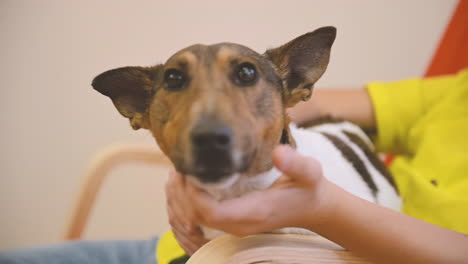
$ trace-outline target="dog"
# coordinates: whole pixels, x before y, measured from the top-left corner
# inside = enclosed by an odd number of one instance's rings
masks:
[[[279,144],[289,144],[303,154],[318,159],[322,165],[324,176],[349,192],[369,201],[398,210],[401,204],[394,181],[374,152],[372,142],[359,127],[351,123],[330,118],[318,119],[307,128],[299,128],[292,124],[285,109],[310,98],[314,85],[326,70],[336,34],[335,27],[323,27],[291,40],[283,45],[260,54],[242,45],[230,43],[207,45],[196,44],[181,50],[170,57],[165,63],[150,67],[126,67],[109,70],[95,77],[92,83],[93,88],[102,94],[109,97],[121,115],[128,118],[133,129],[146,129],[151,132],[163,153],[168,156],[175,168],[192,182],[219,200],[235,197],[256,190],[265,189],[272,185],[281,175],[273,166],[271,155],[273,148]],[[206,238],[212,239],[221,233],[208,229],[202,229]]]

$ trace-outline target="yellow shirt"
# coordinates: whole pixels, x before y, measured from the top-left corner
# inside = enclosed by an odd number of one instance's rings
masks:
[[[161,264],[179,264],[184,263],[188,260],[188,256],[182,248],[178,243],[172,231],[166,231],[160,238],[156,246],[156,263]]]
[[[390,166],[390,170],[394,177],[403,199],[403,212],[417,218],[443,227],[468,234],[468,68],[455,75],[424,79],[413,79],[388,83],[370,83],[367,88],[373,102],[376,116],[377,126],[376,145],[379,151],[397,153],[398,155]]]

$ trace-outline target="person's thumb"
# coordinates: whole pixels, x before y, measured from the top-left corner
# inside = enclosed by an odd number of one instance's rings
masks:
[[[275,167],[286,175],[295,180],[301,182],[305,184],[315,184],[318,179],[322,176],[322,169],[318,161],[312,158],[302,156],[289,146],[285,145],[280,145],[275,148],[273,152],[273,160]]]

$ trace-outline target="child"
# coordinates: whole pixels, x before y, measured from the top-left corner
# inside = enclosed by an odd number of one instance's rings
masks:
[[[468,69],[454,75],[422,80],[417,79],[388,83],[371,83],[364,89],[316,91],[311,100],[291,110],[292,119],[299,123],[324,114],[337,116],[355,122],[367,130],[375,133],[375,142],[379,151],[397,153],[397,157],[390,167],[403,200],[403,214],[386,209],[353,196],[326,180],[322,175],[320,164],[315,160],[301,156],[288,147],[278,147],[273,154],[275,166],[285,174],[281,181],[268,190],[239,198],[219,202],[184,181],[180,175],[172,175],[167,188],[170,216],[175,236],[188,253],[192,253],[204,242],[196,231],[194,223],[201,224],[241,236],[292,226],[307,228],[366,258],[381,263],[468,263],[468,231]]]

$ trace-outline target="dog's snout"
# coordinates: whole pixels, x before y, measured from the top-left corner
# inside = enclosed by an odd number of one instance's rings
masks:
[[[197,177],[204,182],[216,182],[220,180],[224,177],[233,173],[235,166],[233,156],[233,147],[234,135],[232,129],[223,123],[214,119],[203,119],[198,122],[191,132],[190,137],[192,147],[193,175]]]
[[[233,133],[231,129],[225,125],[215,121],[205,121],[207,122],[202,122],[193,129],[191,135],[191,140],[194,147],[203,150],[211,151],[212,150],[216,151],[229,150],[231,146],[232,142]]]

